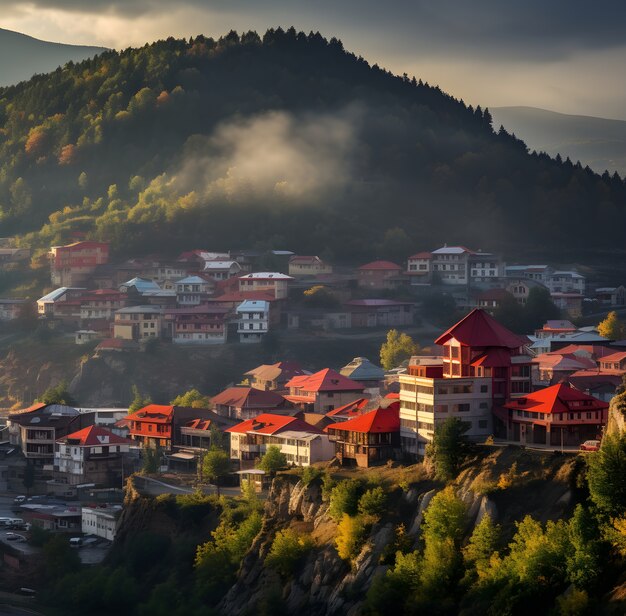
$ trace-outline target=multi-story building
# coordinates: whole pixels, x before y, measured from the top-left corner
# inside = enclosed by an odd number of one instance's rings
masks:
[[[585,277],[574,270],[558,270],[550,273],[546,278],[545,284],[549,290],[551,294],[558,293],[570,293],[584,295],[586,282]]]
[[[379,260],[363,265],[357,269],[357,281],[359,286],[364,288],[380,290],[397,288],[401,283],[402,267],[392,262],[388,261]]]
[[[228,330],[228,319],[231,309],[223,307],[203,304],[184,308],[166,309],[164,315],[164,321],[168,335],[174,344],[194,344],[201,345],[226,343]]]
[[[470,252],[468,261],[469,269],[470,282],[475,283],[492,283],[504,277],[505,271],[505,267],[500,256],[490,253],[479,252]]]
[[[37,311],[39,316],[51,319],[56,318],[61,318],[68,315],[68,311],[75,319],[80,319],[80,299],[85,292],[85,288],[76,288],[60,287],[37,300]],[[71,310],[66,309],[71,305]]]
[[[109,244],[104,242],[82,241],[68,245],[52,247],[49,252],[49,256],[51,268],[51,281],[54,285],[71,287],[84,284],[96,267],[108,262],[109,254]]]
[[[493,408],[501,407],[509,397],[531,391],[531,358],[526,355],[525,347],[528,340],[509,331],[484,311],[475,309],[436,340],[435,344],[443,346],[443,358],[414,358],[405,374],[400,374],[400,414],[402,447],[406,453],[423,456],[427,443],[432,441],[435,427],[449,417],[456,417],[468,424],[468,436],[477,441],[494,433]]]
[[[129,432],[129,438],[144,447],[159,448],[170,452],[174,447],[182,442],[181,429],[185,424],[194,419],[202,419],[204,415],[211,417],[210,411],[204,409],[151,404],[131,413],[125,418],[128,422]]]
[[[285,299],[288,295],[288,283],[294,279],[292,277],[278,272],[255,272],[239,277],[239,290],[242,292],[249,292],[268,291],[272,293],[276,299]]]
[[[187,307],[200,305],[206,301],[213,293],[215,289],[215,281],[198,275],[186,277],[175,282],[176,299],[178,307]]]
[[[275,392],[258,389],[253,387],[238,386],[228,388],[212,398],[211,402],[217,414],[223,417],[241,420],[249,419],[263,412],[271,412],[276,413],[281,409],[286,409],[290,407],[283,396]]]
[[[80,297],[81,302],[80,307],[80,315],[82,320],[99,320],[97,319],[112,320],[114,312],[126,306],[126,294],[114,289],[100,289],[87,292]]]
[[[115,312],[114,317],[114,337],[129,340],[138,341],[151,338],[161,338],[163,327],[163,311],[159,306],[144,305],[124,308]]]
[[[314,276],[332,274],[333,270],[332,266],[326,263],[317,256],[292,256],[289,260],[289,275],[294,277],[307,276]]]
[[[10,412],[7,421],[10,444],[21,446],[23,454],[33,465],[52,468],[55,452],[55,444],[56,440],[78,429],[84,427],[83,422],[87,422],[88,418],[84,416],[75,408],[64,405],[37,403],[25,409]]]
[[[237,261],[231,260],[209,260],[204,263],[203,273],[216,281],[224,280],[241,275],[242,270],[241,266]]]
[[[364,413],[356,417],[328,425],[325,429],[329,436],[330,441],[335,444],[335,455],[340,462],[345,465],[351,464],[365,468],[398,458],[401,450],[400,441],[400,422],[398,405],[397,401],[386,401],[387,405]]]
[[[236,311],[238,319],[238,326],[237,330],[240,342],[245,343],[252,343],[261,342],[262,338],[269,331],[270,315],[270,303],[263,300],[245,300],[237,307]]]
[[[285,387],[287,382],[295,376],[301,376],[311,374],[301,368],[303,367],[297,362],[289,361],[282,361],[269,365],[261,365],[249,371],[244,374],[248,379],[250,386],[264,391],[281,390]]]
[[[470,257],[474,252],[462,246],[449,246],[445,246],[433,251],[432,256],[431,264],[433,280],[445,285],[467,285],[470,281],[470,266],[469,268]]]
[[[90,426],[56,440],[54,456],[54,474],[55,480],[71,485],[87,483],[93,483],[102,486],[119,486],[124,472],[124,460],[131,462],[126,470],[131,474],[134,469],[131,461],[128,457],[133,441],[118,436],[104,428],[96,426]]]
[[[608,418],[608,403],[586,394],[563,383],[560,383],[516,399],[511,400],[495,411],[501,422],[504,438],[523,444],[537,444],[555,447],[574,446],[578,448],[585,440],[600,439]]]
[[[420,252],[409,257],[407,263],[407,271],[412,285],[428,284],[431,280],[432,268],[432,253],[428,252]]]
[[[313,463],[332,459],[334,455],[334,448],[327,435],[314,426],[294,417],[264,413],[234,426],[226,430],[230,434],[231,440],[230,444],[231,458],[239,461],[241,470],[253,468],[257,460],[263,456],[270,445],[277,446],[286,457],[288,463],[298,466],[308,466]]]
[[[355,400],[363,396],[364,386],[346,377],[331,369],[327,368],[310,375],[293,377],[286,385],[290,393],[284,397],[302,410],[311,412],[324,413]]]

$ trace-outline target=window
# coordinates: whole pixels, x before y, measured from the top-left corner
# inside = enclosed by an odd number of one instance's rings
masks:
[[[487,393],[488,391],[488,385],[481,385],[480,388],[480,392],[483,393]]]
[[[469,403],[465,403],[463,404],[457,404],[453,405],[453,411],[458,412],[469,412],[470,410],[470,405]]]
[[[486,420],[479,420],[478,423],[478,427],[481,429],[487,429],[488,427],[488,421]]]

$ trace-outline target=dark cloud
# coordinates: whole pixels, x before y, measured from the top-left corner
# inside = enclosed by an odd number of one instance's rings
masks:
[[[348,33],[355,37],[383,38],[391,49],[403,47],[408,51],[425,55],[465,52],[481,55],[497,54],[501,56],[535,60],[559,59],[582,50],[605,49],[626,44],[626,3],[615,0],[596,3],[580,0],[473,0],[393,0],[385,2],[380,0],[179,0],[128,0],[120,1],[92,0],[31,0],[36,7],[71,11],[78,13],[109,14],[137,18],[177,11],[187,7],[206,11],[208,27],[213,16],[221,24],[225,15],[236,29],[251,27],[262,30],[269,26],[294,24],[297,28],[321,30],[329,35]],[[0,0],[0,9],[21,6],[17,0]]]

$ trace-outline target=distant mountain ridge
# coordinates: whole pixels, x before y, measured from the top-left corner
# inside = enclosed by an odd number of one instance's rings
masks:
[[[560,154],[563,159],[568,157],[575,163],[579,160],[583,166],[587,165],[595,171],[601,173],[607,170],[611,173],[618,172],[622,177],[626,176],[626,121],[579,115],[570,115],[533,107],[520,106],[490,108],[493,118],[493,123],[495,130],[502,124],[508,132],[513,133],[527,144],[531,150],[544,151],[552,156]]]
[[[16,32],[0,28],[0,86],[8,86],[30,78],[35,74],[50,72],[70,61],[78,62],[103,52],[106,48],[90,46],[71,45],[44,41]]]

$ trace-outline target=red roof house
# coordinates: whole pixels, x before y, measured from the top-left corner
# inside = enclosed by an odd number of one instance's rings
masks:
[[[267,411],[277,412],[280,409],[290,409],[291,405],[287,403],[284,397],[276,392],[263,390],[252,387],[246,387],[238,386],[228,388],[212,398],[210,402],[214,405],[216,414],[235,419],[250,419],[262,412]]]
[[[368,467],[377,463],[382,463],[395,458],[400,448],[400,429],[399,404],[395,404],[386,408],[378,408],[343,422],[327,426],[326,430],[331,441],[335,443],[335,455],[344,464],[356,463],[359,467]]]
[[[608,417],[609,404],[575,389],[563,382],[518,398],[513,399],[504,404],[504,410],[495,410],[510,426],[508,439],[525,444],[536,444],[552,446],[578,446],[586,440],[600,438]]]
[[[400,284],[401,280],[402,267],[392,262],[379,260],[367,264],[362,266],[357,269],[357,280],[359,286],[371,289],[390,289],[395,288]]]
[[[342,375],[334,370],[327,368],[311,375],[296,376],[285,385],[289,390],[289,395],[284,396],[288,400],[304,410],[325,413],[339,406],[353,401],[362,396],[364,386]]]

